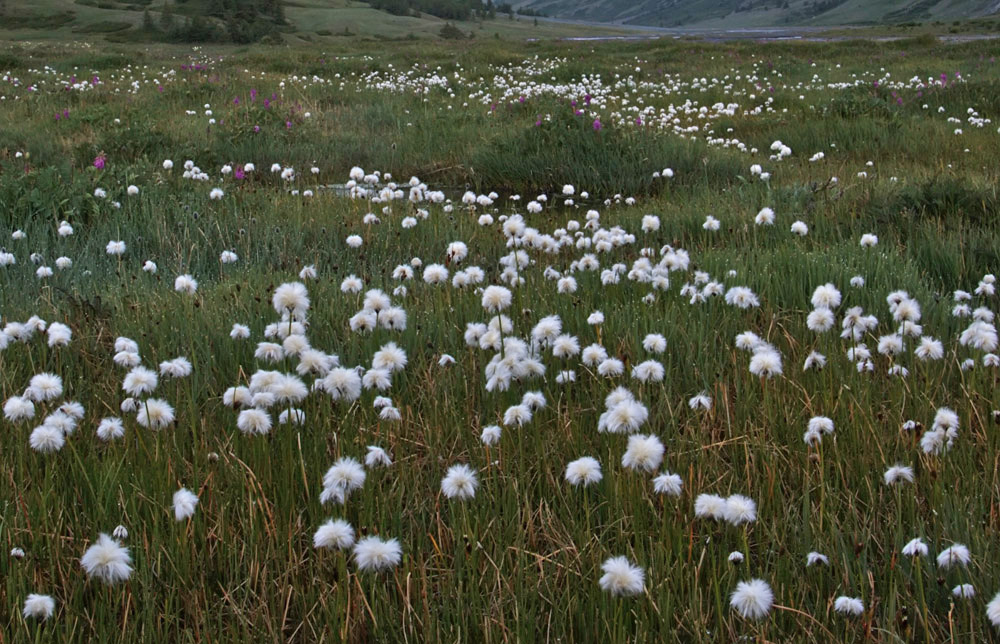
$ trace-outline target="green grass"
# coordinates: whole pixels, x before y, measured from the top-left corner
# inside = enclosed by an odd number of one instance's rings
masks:
[[[324,48],[86,45],[55,40],[5,45],[0,61],[20,82],[0,88],[0,238],[18,262],[0,270],[2,324],[38,316],[73,328],[69,347],[49,348],[43,335],[0,351],[0,397],[19,395],[38,371],[56,372],[87,414],[59,452],[41,455],[29,447],[29,434],[55,404],[39,404],[34,422],[2,422],[0,541],[4,544],[0,626],[12,641],[737,641],[997,641],[984,609],[998,588],[997,371],[956,340],[970,320],[951,317],[953,290],[969,290],[1000,265],[996,88],[1000,78],[989,43],[690,43],[378,43],[332,37]],[[364,297],[339,289],[349,273],[391,294],[393,268],[417,258],[443,264],[448,243],[466,241],[472,264],[497,284],[508,248],[497,224],[483,227],[459,199],[465,190],[500,193],[488,213],[509,216],[541,192],[550,195],[544,211],[524,218],[545,235],[597,209],[603,229],[622,226],[636,241],[605,253],[568,247],[553,255],[532,249],[511,309],[515,336],[526,338],[539,319],[555,313],[583,347],[598,341],[628,367],[655,358],[665,367],[661,384],[600,377],[593,368],[543,353],[547,375],[489,394],[483,372],[493,353],[465,346],[466,323],[489,321],[476,291],[412,280],[393,301],[408,312],[407,330],[353,334],[348,325]],[[295,359],[268,366],[253,357],[266,326],[277,319],[270,295],[312,264],[308,342],[350,366],[370,366],[374,352],[391,340],[406,350],[409,364],[388,390],[402,420],[381,421],[369,390],[353,405],[312,393],[299,405],[308,418],[304,427],[276,426],[268,436],[243,436],[221,395],[260,368],[295,372]],[[859,374],[837,332],[842,311],[859,305],[882,322],[866,344],[894,331],[885,296],[902,288],[922,304],[924,334],[943,340],[945,359],[923,363],[908,350],[895,361],[911,370],[908,379],[888,376],[889,358],[875,353],[873,374]],[[621,467],[626,437],[596,432],[606,395],[620,383],[650,410],[642,432],[657,435],[667,447],[664,468],[684,478],[679,499],[653,494],[651,477]],[[145,366],[185,355],[195,367],[186,379],[162,378],[155,394],[175,406],[177,423],[154,434],[120,411],[124,370],[111,360],[118,335],[136,340]],[[320,187],[344,183],[352,165],[390,173],[402,185],[415,175],[456,202],[452,213],[435,203],[413,229],[401,225],[417,206],[353,201]],[[587,251],[606,269],[667,245],[690,252],[690,271],[672,273],[666,292],[629,279],[603,287],[600,272],[577,271],[577,292],[559,294],[545,267],[564,272]],[[313,549],[312,534],[329,517],[346,518],[358,532],[400,539],[404,561],[388,573],[360,573],[348,553]],[[98,535],[126,525],[135,571],[127,583],[109,588],[85,577],[78,560]],[[391,453],[394,465],[374,470],[343,507],[319,503],[323,473],[342,455],[358,459],[375,443]],[[748,495],[758,503],[758,520],[744,529],[694,518],[693,502],[700,493]],[[716,298],[695,306],[678,293],[696,270],[759,295],[761,307],[741,311]],[[925,456],[902,422],[912,418],[927,428],[943,405],[959,413],[962,428],[952,450],[942,456]],[[614,599],[599,588],[602,561],[623,554],[647,572],[644,594]],[[729,593],[751,576],[767,580],[779,605],[761,622],[744,621],[729,606]],[[765,382],[752,375],[733,338],[751,329],[783,355],[784,375]],[[934,555],[955,541],[970,546],[970,567],[947,571],[899,555],[903,543],[922,535]],[[478,435],[530,390],[548,401],[525,428],[505,427],[499,444],[485,448]],[[829,281],[843,292],[836,330],[817,336],[806,327],[812,289]],[[449,501],[440,491],[441,477],[456,462],[474,467],[482,484],[473,500]],[[895,81],[961,72],[965,82],[930,91],[872,86],[884,67]],[[586,454],[600,460],[605,479],[585,490],[563,481],[566,463]],[[689,137],[633,121],[639,99],[656,114],[674,109]],[[20,617],[23,600],[32,591],[54,596],[57,614],[43,625]],[[837,427],[818,450],[802,444],[805,425],[815,415],[830,416]],[[201,496],[192,520],[175,522],[170,497],[182,486]],[[897,462],[915,467],[916,482],[897,490],[882,483],[884,470]],[[108,415],[125,419],[125,439],[103,444],[94,429]],[[865,615],[849,620],[832,611],[836,595],[864,598]],[[34,251],[48,267],[63,255],[74,264],[44,280],[35,277]],[[367,79],[377,77],[423,79],[398,92],[377,88]],[[188,272],[200,282],[194,297],[174,292],[174,278]],[[738,102],[733,115],[698,119],[697,108]],[[654,357],[641,344],[648,333],[664,334],[668,351]],[[258,166],[244,181],[219,174],[224,163]],[[104,83],[89,91],[66,91],[62,83],[97,75]],[[180,178],[188,158],[212,177],[207,183]],[[690,410],[687,399],[703,390],[714,398],[710,411]],[[778,138],[794,150],[791,158],[769,161],[769,145]],[[778,213],[775,227],[754,226],[753,216],[766,205]],[[824,371],[801,371],[813,349],[828,356]],[[805,556],[814,550],[828,555],[831,566],[805,568]],[[952,586],[972,582],[977,598],[953,600]],[[290,185],[270,172],[271,162],[296,168]],[[579,87],[564,94],[535,93],[542,82]],[[128,245],[120,260],[105,254],[107,242],[121,239]],[[993,122],[980,129],[967,122],[969,106]],[[572,112],[586,91],[595,97],[584,118]],[[755,154],[705,141],[735,137]],[[495,79],[523,84],[506,102]],[[251,340],[229,338],[234,322],[250,326]],[[646,214],[660,216],[659,231],[641,232]],[[576,186],[576,204],[562,205],[564,183]],[[556,384],[562,369],[576,369],[576,384]],[[753,162],[773,174],[767,183],[750,175]],[[716,234],[701,228],[709,213],[722,222]],[[586,322],[595,309],[607,317],[599,331]],[[799,218],[811,228],[804,238],[788,232]],[[858,245],[865,232],[880,236],[871,250]],[[449,78],[448,90],[428,84],[433,73]],[[996,299],[976,296],[974,303],[996,312]],[[240,256],[236,265],[219,263],[227,248]],[[75,234],[59,237],[59,221],[71,221]],[[858,75],[859,88],[828,88]],[[742,565],[727,562],[734,549],[746,553]],[[691,81],[719,78],[702,92]],[[771,98],[773,111],[748,113]],[[674,179],[652,178],[670,166]]]

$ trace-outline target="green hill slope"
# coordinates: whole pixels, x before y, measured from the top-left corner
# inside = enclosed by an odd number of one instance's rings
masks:
[[[822,26],[860,24],[886,24],[915,21],[968,19],[992,14],[1000,10],[1000,3],[996,0],[638,0],[631,2],[616,0],[528,0],[519,6],[540,11],[549,16],[583,21],[667,27],[756,27],[802,25]]]
[[[246,0],[0,0],[0,38],[23,40],[108,40],[116,42],[179,42],[165,36],[165,23],[184,26],[190,18],[214,28],[220,42],[234,41],[225,21],[212,13],[212,8],[219,5],[238,11],[247,9]],[[417,16],[395,15],[372,8],[368,3],[349,0],[284,0],[280,3],[283,21],[265,13],[250,15],[246,21],[267,34],[265,41],[290,44],[307,43],[334,43],[349,38],[399,39],[408,38],[440,38],[442,29],[449,21],[424,13]],[[518,39],[613,35],[628,33],[621,27],[598,25],[589,26],[535,20],[531,17],[501,14],[494,19],[450,21],[466,38],[496,37]],[[261,40],[259,32],[248,34],[246,42]],[[182,42],[200,42],[196,37]],[[171,16],[164,21],[164,12]]]

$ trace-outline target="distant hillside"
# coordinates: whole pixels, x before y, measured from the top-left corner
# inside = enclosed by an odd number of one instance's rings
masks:
[[[494,6],[477,0],[295,0],[0,0],[0,39],[101,40],[119,43],[307,43],[340,42],[348,38],[404,39],[419,38],[500,38],[527,39],[620,35],[629,29],[606,26],[591,26],[536,20],[531,16],[518,14],[502,1]]]
[[[668,27],[758,27],[800,25],[815,25],[820,26],[861,24],[865,25],[964,19],[994,14],[1000,11],[1000,0],[630,0],[526,0],[515,4],[558,18],[595,22]]]

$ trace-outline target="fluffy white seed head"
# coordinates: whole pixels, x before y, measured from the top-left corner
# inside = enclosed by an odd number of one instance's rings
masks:
[[[629,439],[627,448],[622,458],[622,466],[631,469],[649,472],[655,471],[662,464],[665,449],[659,438],[653,435],[631,435]]]
[[[603,476],[599,462],[592,457],[582,457],[567,464],[565,475],[566,481],[575,486],[588,486],[600,482]]]
[[[730,597],[730,605],[735,610],[745,619],[760,620],[770,612],[774,599],[773,591],[767,583],[760,579],[751,579],[750,581],[740,582]]]
[[[441,482],[441,488],[446,497],[459,500],[473,498],[478,487],[478,478],[475,472],[468,466],[464,464],[458,464],[450,467]]]
[[[193,516],[199,500],[198,496],[186,488],[182,488],[173,494],[173,508],[176,521],[182,521]]]
[[[81,559],[81,565],[88,577],[98,579],[106,584],[111,585],[128,579],[132,572],[132,560],[128,550],[106,534],[101,533],[95,543],[88,548]]]
[[[50,596],[41,594],[35,594],[33,593],[28,595],[24,603],[22,614],[25,619],[33,618],[45,621],[53,616],[56,604],[54,599]]]
[[[353,527],[346,521],[342,519],[331,519],[319,527],[314,535],[313,543],[315,548],[347,549],[354,545],[355,541],[355,535]]]
[[[834,606],[835,611],[846,616],[856,616],[861,615],[864,611],[864,606],[863,601],[859,598],[854,598],[846,596],[840,596],[835,599]]]
[[[353,551],[355,562],[358,568],[363,571],[382,571],[396,566],[401,562],[402,551],[399,542],[395,539],[383,540],[376,536],[368,536],[357,541],[354,546]]]
[[[643,569],[633,564],[624,556],[610,558],[603,563],[601,568],[604,573],[599,581],[600,588],[605,591],[617,596],[623,596],[636,595],[642,593],[644,588],[645,574]]]

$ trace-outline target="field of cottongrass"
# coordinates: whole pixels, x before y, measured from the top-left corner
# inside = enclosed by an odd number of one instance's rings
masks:
[[[2,399],[0,641],[884,641],[996,641],[1000,624],[1000,461],[996,293],[1000,82],[992,44],[944,45],[925,40],[875,44],[499,43],[476,47],[357,44],[343,51],[138,49],[19,44],[0,51],[0,287]]]

